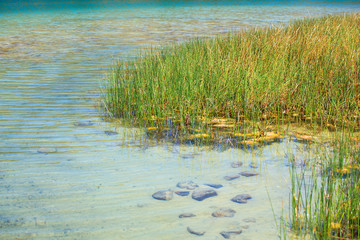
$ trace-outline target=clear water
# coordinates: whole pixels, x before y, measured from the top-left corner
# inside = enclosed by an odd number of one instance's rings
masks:
[[[139,49],[171,42],[177,42],[197,36],[210,36],[244,28],[271,24],[286,23],[292,19],[336,13],[360,11],[360,1],[253,1],[165,2],[67,1],[0,1],[0,239],[198,239],[186,231],[187,226],[207,232],[201,239],[222,239],[220,231],[244,229],[239,239],[278,239],[277,230],[274,219],[281,217],[283,204],[287,208],[289,183],[286,153],[302,154],[303,145],[286,140],[254,151],[231,149],[223,152],[206,147],[180,146],[168,143],[155,143],[145,140],[141,129],[125,128],[116,124],[102,121],[98,108],[99,85],[112,60],[137,54]],[[167,202],[154,200],[150,195],[161,189],[174,189],[178,181],[193,180],[199,184],[210,183],[219,183],[225,186],[218,190],[218,196],[198,202],[188,197],[174,196],[173,200]],[[250,162],[258,162],[260,175],[252,178],[243,177],[230,182],[223,179],[226,175],[248,170]],[[234,218],[212,218],[211,213],[221,207],[230,207],[237,212]],[[241,205],[230,201],[231,197],[246,192],[254,197],[249,203]],[[185,212],[193,212],[197,217],[189,219],[179,219],[178,215]],[[244,166],[238,169],[229,167],[232,161],[244,161]],[[38,153],[39,148],[56,148],[56,153]],[[89,120],[94,126],[76,127],[76,123]],[[245,223],[244,218],[255,218],[257,223]],[[108,136],[103,131],[118,131],[117,135]],[[275,213],[274,217],[268,195],[270,195]]]

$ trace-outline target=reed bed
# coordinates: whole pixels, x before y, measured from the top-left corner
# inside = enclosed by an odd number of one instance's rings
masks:
[[[296,21],[286,26],[273,26],[230,34],[209,39],[196,39],[183,43],[147,51],[134,58],[114,64],[107,75],[103,90],[103,103],[110,116],[125,119],[148,126],[157,127],[167,125],[175,125],[179,128],[206,126],[213,119],[228,119],[231,123],[229,127],[234,129],[245,120],[259,120],[270,119],[274,123],[281,123],[293,118],[334,128],[345,125],[359,126],[360,77],[359,73],[360,57],[360,14],[348,14]]]
[[[273,26],[230,34],[209,39],[196,39],[183,43],[150,50],[142,53],[137,57],[116,62],[108,72],[103,89],[103,104],[109,116],[122,119],[131,124],[144,126],[148,135],[153,136],[157,139],[165,138],[180,139],[179,134],[186,133],[186,141],[208,143],[213,145],[227,143],[232,146],[254,145],[263,142],[278,141],[283,138],[283,132],[279,131],[279,126],[285,123],[308,123],[312,129],[325,127],[338,133],[359,132],[360,117],[360,14],[354,14],[327,16],[320,18],[299,20],[284,26]],[[328,146],[324,146],[328,154],[322,154],[318,163],[306,163],[300,171],[295,165],[295,158],[290,169],[291,180],[290,213],[289,219],[291,230],[305,237],[320,239],[360,239],[360,187],[360,155],[358,148],[359,136],[337,138]],[[293,131],[290,135],[305,141],[313,141],[313,134]],[[280,233],[282,238],[288,238],[286,220]],[[220,130],[220,134],[212,129]]]

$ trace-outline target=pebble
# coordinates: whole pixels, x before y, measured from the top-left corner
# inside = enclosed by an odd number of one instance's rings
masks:
[[[73,124],[74,126],[79,127],[83,127],[92,126],[96,124],[90,121],[85,121],[87,122],[77,122]]]
[[[218,189],[223,187],[223,185],[219,184],[203,184],[205,185],[213,188]]]
[[[39,153],[53,153],[57,152],[57,149],[55,148],[40,148],[36,151]]]
[[[105,134],[109,136],[113,135],[117,135],[119,133],[115,131],[104,131]]]
[[[250,226],[248,225],[244,225],[240,227],[244,229],[249,229]]]
[[[199,236],[201,236],[205,234],[205,230],[204,232],[196,231],[192,229],[189,227],[187,227],[187,231],[192,234]]]
[[[238,168],[242,166],[244,164],[241,162],[232,162],[231,165],[232,168]]]
[[[240,177],[240,175],[231,175],[229,176],[225,176],[224,179],[228,181],[230,181],[236,179]]]
[[[182,153],[181,158],[186,159],[191,159],[195,157],[195,156],[199,154],[183,154]]]
[[[191,191],[176,191],[175,193],[180,196],[188,196],[190,192]]]
[[[180,218],[189,218],[197,216],[196,215],[192,213],[182,213],[184,214],[180,214],[179,217]]]
[[[235,215],[236,211],[232,209],[228,208],[221,208],[211,214],[213,215],[211,216],[216,217],[233,217]]]
[[[238,235],[242,233],[242,230],[237,230],[239,231],[224,231],[219,234],[222,235],[225,239],[229,239],[236,235]]]
[[[253,198],[248,194],[240,194],[231,199],[231,201],[238,203],[247,203],[247,200]]]
[[[173,197],[173,191],[169,190],[163,190],[159,191],[153,194],[152,196],[154,199],[166,201],[171,200]]]
[[[241,172],[240,175],[246,177],[250,177],[254,176],[259,175],[259,173],[249,172]]]
[[[189,190],[193,190],[198,187],[199,187],[198,184],[197,184],[192,181],[184,181],[186,182],[181,182],[177,183],[177,185],[176,186],[180,188]]]
[[[192,198],[195,200],[199,201],[203,201],[204,199],[212,197],[217,196],[217,192],[215,190],[211,189],[196,189],[192,194]]]
[[[256,219],[254,218],[246,218],[242,220],[245,222],[248,223],[256,223]]]

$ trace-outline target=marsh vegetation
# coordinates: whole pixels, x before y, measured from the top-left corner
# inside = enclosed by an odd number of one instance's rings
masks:
[[[120,61],[115,64],[107,75],[107,81],[104,88],[104,102],[107,110],[112,116],[149,124],[153,124],[154,120],[160,125],[169,120],[178,121],[181,127],[192,126],[217,118],[232,119],[234,128],[245,120],[272,119],[272,123],[280,123],[291,118],[295,118],[332,127],[343,125],[359,126],[359,110],[360,90],[359,75],[360,49],[360,14],[329,16],[321,18],[297,21],[287,26],[262,28],[209,39],[196,39],[189,42],[152,50],[128,61]]]
[[[290,169],[291,183],[291,192],[289,200],[289,216],[284,216],[280,230],[283,239],[290,238],[286,232],[288,227],[295,233],[303,239],[359,239],[360,235],[360,171],[360,158],[359,145],[350,140],[348,134],[342,133],[337,135],[330,145],[316,145],[317,153],[314,161],[303,160],[298,166],[299,159],[293,157]]]
[[[283,221],[280,228],[281,238],[288,238],[288,226],[295,233],[317,239],[360,239],[360,201],[359,146],[360,96],[360,14],[347,14],[345,15],[332,15],[320,18],[299,20],[285,26],[270,26],[266,28],[254,29],[209,39],[196,39],[183,43],[150,50],[130,60],[119,61],[109,70],[103,89],[103,102],[108,115],[145,128],[150,136],[171,138],[179,141],[215,144],[225,139],[233,146],[252,146],[279,140],[288,133],[289,126],[297,125],[305,126],[307,132],[291,131],[291,136],[304,141],[314,141],[314,133],[326,129],[333,133],[330,138],[318,144],[319,154],[316,161],[307,161],[298,168],[296,158],[290,168],[291,181],[289,210],[290,216]]]

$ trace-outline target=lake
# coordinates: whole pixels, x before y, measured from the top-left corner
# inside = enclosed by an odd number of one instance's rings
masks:
[[[239,239],[278,239],[278,229],[276,223],[288,211],[289,191],[289,157],[292,153],[300,159],[314,158],[307,144],[287,139],[256,149],[245,149],[205,146],[182,145],[148,139],[143,129],[126,127],[117,122],[106,122],[100,109],[100,87],[108,68],[114,60],[130,58],[137,55],[141,49],[184,41],[196,37],[209,37],[234,31],[277,24],[286,24],[291,20],[360,10],[360,1],[109,1],[17,1],[0,2],[0,201],[0,239],[196,239],[200,237],[187,232],[187,228],[206,232],[200,239],[224,239],[219,232],[243,229]],[[222,188],[216,189],[218,196],[195,202],[190,196],[174,195],[171,201],[159,201],[151,197],[154,192],[166,189],[178,190],[176,184],[185,181],[192,181],[203,187],[207,184],[222,184]],[[211,214],[220,208],[230,208],[236,211],[234,217],[215,218]],[[223,177],[236,174],[248,170],[260,174],[253,177],[242,177],[229,181]],[[239,194],[249,194],[253,197],[245,204],[235,203],[229,200]],[[197,216],[190,218],[178,218],[181,213],[192,213]],[[230,165],[234,162],[243,162],[242,166],[236,169]]]

